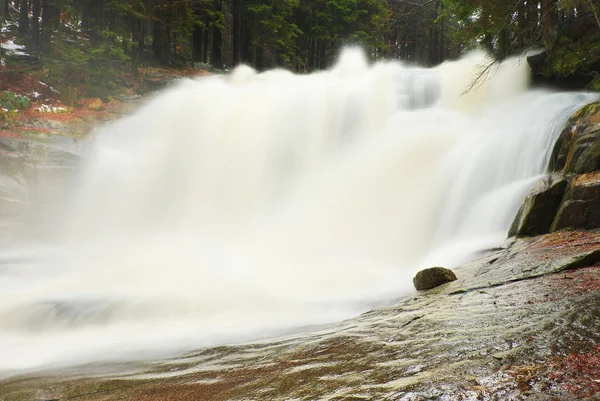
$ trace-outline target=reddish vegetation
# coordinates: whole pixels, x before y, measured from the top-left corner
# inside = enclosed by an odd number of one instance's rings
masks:
[[[17,132],[13,130],[0,130],[0,137],[4,137],[20,139],[22,138],[20,134]]]
[[[575,353],[563,358],[556,359],[549,364],[553,371],[550,378],[556,381],[562,388],[571,393],[581,397],[591,397],[600,391],[600,346],[595,346],[591,351],[584,353]]]
[[[549,258],[562,250],[576,248],[579,250],[596,250],[600,249],[600,236],[591,236],[587,231],[562,231],[550,235],[544,236],[534,242],[533,247],[535,251],[543,255],[546,255],[545,259]]]
[[[524,303],[530,304],[555,301],[567,297],[572,297],[582,295],[586,293],[600,291],[600,265],[574,270],[563,273],[547,276],[542,278],[543,282],[548,288],[548,293],[541,297],[529,299]]]
[[[550,276],[545,279],[552,288],[558,291],[563,295],[580,295],[589,292],[596,291],[600,291],[600,266],[594,266],[592,267],[579,269],[576,271],[570,272],[563,274]]]
[[[49,87],[41,83],[39,79],[35,76],[16,71],[7,70],[7,67],[0,67],[0,91],[11,91],[20,95],[29,95],[37,91],[41,96],[41,100],[51,99],[57,101],[57,93],[52,91]]]

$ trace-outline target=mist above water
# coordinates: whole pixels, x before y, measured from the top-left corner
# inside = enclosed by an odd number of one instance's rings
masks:
[[[144,359],[216,344],[246,341],[312,325],[334,323],[411,292],[414,272],[434,264],[452,267],[468,259],[476,251],[502,243],[521,201],[545,170],[552,147],[566,119],[581,105],[592,100],[592,95],[528,91],[529,75],[527,64],[518,59],[506,61],[489,78],[474,82],[487,60],[480,53],[428,70],[394,62],[368,63],[359,50],[348,49],[332,70],[302,76],[279,70],[259,74],[242,66],[230,74],[183,81],[158,96],[134,115],[98,130],[66,218],[55,230],[58,245],[40,252],[27,248],[18,250],[0,273],[0,374],[98,361]]]

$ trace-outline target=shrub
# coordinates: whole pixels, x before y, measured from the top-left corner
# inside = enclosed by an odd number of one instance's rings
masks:
[[[13,92],[9,91],[5,91],[0,94],[0,107],[9,111],[24,110],[30,107],[30,101],[27,97],[18,95]]]

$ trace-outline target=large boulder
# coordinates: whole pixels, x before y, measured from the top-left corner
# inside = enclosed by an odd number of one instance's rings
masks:
[[[415,287],[418,291],[426,290],[434,288],[446,283],[457,280],[457,278],[453,271],[442,267],[433,267],[418,272],[413,279],[413,283]]]
[[[551,228],[552,232],[566,228],[575,229],[593,229],[600,228],[600,172],[578,175],[573,181],[558,212],[554,222]]]
[[[549,233],[555,216],[560,206],[568,184],[568,180],[560,174],[554,174],[547,177],[526,197],[509,230],[509,237],[517,236],[520,237],[539,235]]]
[[[594,102],[580,109],[570,118],[557,141],[549,162],[549,170],[553,173],[547,177],[527,196],[516,217],[509,231],[509,237],[514,236],[520,237],[540,235],[564,229],[593,229],[600,228],[600,102]]]
[[[596,125],[592,125],[583,130],[575,139],[572,146],[566,161],[565,172],[579,174],[589,173],[600,169],[600,127]]]
[[[549,169],[554,172],[563,171],[567,173],[571,173],[580,174],[592,172],[600,169],[600,102],[594,102],[582,108],[573,115],[566,125],[555,145],[549,164]]]

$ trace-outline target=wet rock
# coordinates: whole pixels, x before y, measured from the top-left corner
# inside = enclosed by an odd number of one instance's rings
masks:
[[[574,179],[557,214],[556,218],[551,228],[552,232],[566,228],[577,229],[593,229],[600,228],[600,172],[585,174],[579,176]]]
[[[155,401],[160,399],[230,401],[256,399],[277,401],[330,399],[343,400],[530,400],[592,400],[600,390],[600,366],[597,362],[600,340],[600,269],[597,265],[600,246],[600,231],[565,231],[538,237],[518,239],[459,268],[461,292],[455,293],[456,285],[442,287],[424,296],[409,296],[333,327],[270,341],[203,348],[180,358],[156,362],[97,364],[0,379],[3,401],[29,401],[37,399],[126,400]]]
[[[549,170],[555,172],[560,171],[564,169],[567,173],[576,173],[578,174],[590,172],[600,169],[600,102],[595,102],[585,106],[579,110],[570,118],[558,139],[553,150],[549,163]]]
[[[457,278],[453,271],[442,267],[435,267],[427,269],[418,272],[417,274],[413,279],[413,283],[416,289],[420,291],[434,288],[446,283],[457,280]]]
[[[600,169],[600,127],[594,125],[587,128],[576,137],[566,161],[565,172],[580,174],[592,172]]]
[[[509,237],[520,237],[540,235],[564,229],[593,229],[600,228],[600,102],[594,102],[581,108],[569,120],[556,143],[549,162],[549,170],[554,173],[546,178],[528,195],[514,220],[509,232]]]
[[[519,237],[541,235],[549,232],[562,200],[569,181],[563,176],[555,174],[544,179],[525,199],[511,226],[508,237],[518,236]]]

